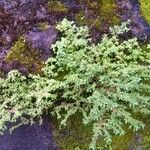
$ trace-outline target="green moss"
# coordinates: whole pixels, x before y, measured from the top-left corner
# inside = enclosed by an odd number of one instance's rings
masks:
[[[116,8],[117,8],[116,4],[114,0],[101,0],[101,3],[100,1],[99,6],[102,18],[101,16],[101,20],[107,20],[111,26],[116,24],[120,23],[120,20],[118,16],[117,18]]]
[[[149,116],[144,118],[143,119],[145,123],[146,121],[146,126],[144,131],[142,132],[141,133],[142,137],[143,135],[143,140],[142,145],[144,150],[149,150],[150,148],[150,121]]]
[[[3,78],[4,77],[4,73],[0,68],[0,78]]]
[[[76,20],[79,25],[83,25],[82,26],[87,24],[87,20],[84,14],[84,11],[83,10],[81,11],[77,14],[76,15]]]
[[[141,5],[141,10],[142,14],[150,25],[150,0],[142,0],[140,1]]]
[[[47,5],[48,7],[48,11],[57,12],[61,12],[66,13],[68,10],[68,8],[63,4],[59,1],[55,0],[56,1],[49,1]]]
[[[43,65],[39,57],[39,52],[36,50],[30,49],[26,42],[25,43],[25,38],[22,36],[18,38],[18,39],[11,48],[8,53],[6,57],[6,60],[8,63],[17,62],[22,65],[26,67],[27,68],[29,72],[33,73],[37,73],[41,72],[41,70],[43,66]],[[35,68],[33,70],[33,66],[34,64]]]
[[[87,5],[89,10],[87,11],[95,11],[96,17],[90,17],[90,18],[86,16],[86,14],[85,10],[81,10],[80,12],[76,14],[76,22],[80,25],[86,25],[91,26],[91,25],[96,27],[99,28],[100,28],[101,24],[104,22],[108,23],[111,26],[118,24],[121,22],[119,18],[116,14],[116,6],[117,8],[115,1],[113,0],[101,0],[100,2],[98,1],[93,1],[95,2],[88,0],[86,0]]]

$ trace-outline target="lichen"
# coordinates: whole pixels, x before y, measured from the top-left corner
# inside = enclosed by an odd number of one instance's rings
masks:
[[[141,10],[142,14],[149,24],[150,24],[150,8],[149,10],[150,6],[150,1],[148,0],[142,0],[140,1],[141,5]]]
[[[39,55],[40,57],[40,52],[39,54],[38,50],[34,50],[29,47],[26,42],[24,37],[22,36],[21,35],[18,39],[10,49],[5,59],[6,59],[7,62],[11,64],[11,63],[16,62],[23,66],[23,67],[27,68],[28,72],[33,73],[37,73],[41,72],[41,70],[43,66],[42,60],[41,62]]]

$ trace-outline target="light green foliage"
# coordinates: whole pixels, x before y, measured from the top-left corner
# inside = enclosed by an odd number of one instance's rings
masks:
[[[149,114],[150,103],[150,99],[147,94],[149,90],[148,82],[150,77],[149,63],[150,59],[150,55],[145,53],[139,46],[137,41],[135,38],[125,41],[119,40],[119,34],[121,34],[128,31],[127,24],[129,23],[124,23],[120,26],[115,26],[114,28],[110,28],[110,35],[104,35],[101,42],[96,45],[92,44],[89,38],[88,29],[87,27],[77,27],[74,22],[70,22],[65,19],[56,27],[61,33],[62,37],[52,46],[54,53],[54,57],[49,58],[43,69],[43,76],[31,75],[27,77],[22,76],[15,71],[10,72],[7,79],[1,79],[0,89],[1,103],[0,111],[1,119],[0,121],[2,125],[7,121],[26,116],[30,117],[30,123],[36,117],[41,117],[42,113],[51,108],[53,115],[57,115],[57,119],[61,119],[61,125],[66,125],[68,118],[80,111],[82,115],[84,125],[93,124],[93,134],[92,141],[90,145],[90,149],[96,149],[96,142],[99,138],[105,141],[107,147],[109,147],[112,141],[112,135],[125,135],[124,124],[136,131],[144,127],[144,124],[136,118],[135,113]],[[3,127],[4,126],[0,126],[2,131]],[[12,111],[13,112],[12,119],[11,116]]]

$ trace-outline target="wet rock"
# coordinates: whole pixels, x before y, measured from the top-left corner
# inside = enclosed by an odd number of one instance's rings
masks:
[[[123,22],[124,21],[131,20],[131,24],[130,28],[131,30],[131,34],[136,37],[140,40],[142,41],[146,41],[150,39],[150,28],[149,24],[145,21],[141,14],[140,9],[140,4],[138,0],[116,0],[119,8],[119,14]]]
[[[0,150],[58,150],[58,148],[55,142],[54,142],[52,130],[52,125],[49,119],[45,118],[42,125],[36,124],[32,125],[32,126],[29,125],[25,125],[21,126],[15,130],[14,130],[12,134],[9,133],[9,131],[6,131],[4,135],[0,137]]]
[[[31,31],[26,35],[26,39],[29,44],[33,50],[34,49],[40,50],[41,54],[46,57],[43,58],[46,59],[52,54],[52,51],[50,47],[56,40],[58,36],[58,34],[57,30],[56,30],[51,27],[52,28],[47,29],[44,31],[39,31],[37,30]]]

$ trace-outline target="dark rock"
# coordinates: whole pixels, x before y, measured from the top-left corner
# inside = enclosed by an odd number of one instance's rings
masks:
[[[0,150],[58,150],[58,148],[55,142],[54,142],[52,130],[52,125],[49,119],[44,119],[43,124],[41,125],[37,124],[31,125],[33,126],[27,125],[25,125],[21,126],[13,131],[11,135],[9,132],[10,131],[6,131],[3,136],[0,137]]]
[[[138,0],[116,0],[119,8],[119,11],[118,11],[123,22],[124,21],[130,20],[131,21],[131,25],[130,27],[132,36],[136,37],[140,40],[142,41],[146,41],[150,39],[150,28],[149,24],[145,21],[141,14],[140,9],[140,4]]]
[[[48,28],[50,29],[46,29],[45,31],[33,31],[29,32],[26,36],[27,41],[31,47],[32,49],[36,49],[40,50],[42,55],[45,56],[46,56],[46,60],[52,53],[53,52],[49,49],[51,49],[50,47],[56,40],[58,36],[58,34],[57,30],[56,30],[52,28]]]

